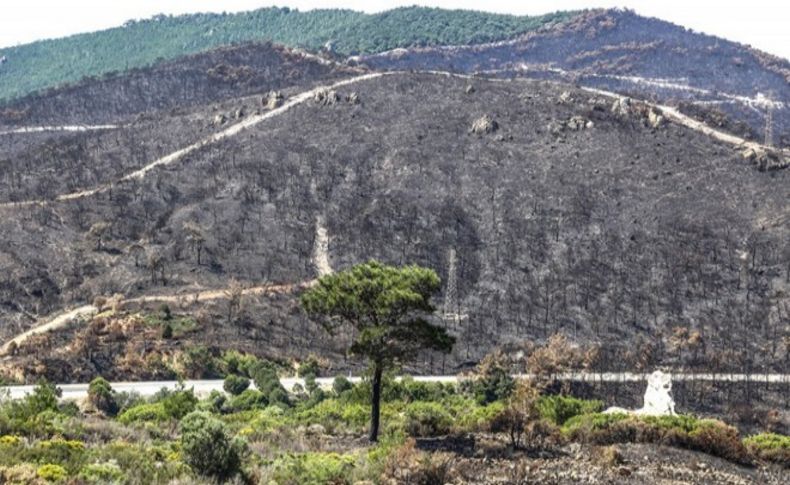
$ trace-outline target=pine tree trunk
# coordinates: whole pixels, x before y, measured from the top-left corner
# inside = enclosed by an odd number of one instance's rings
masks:
[[[371,442],[377,442],[378,438],[380,419],[380,406],[381,392],[382,370],[382,365],[379,363],[374,363],[374,371],[372,383],[371,422],[369,440]]]

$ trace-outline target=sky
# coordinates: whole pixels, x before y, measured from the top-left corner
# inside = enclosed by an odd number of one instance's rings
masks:
[[[347,8],[368,12],[377,12],[397,7],[417,4],[444,8],[483,9],[493,12],[526,15],[542,14],[559,10],[592,8],[627,7],[642,15],[661,18],[697,31],[744,43],[790,60],[790,1],[786,0],[588,0],[532,0],[508,1],[490,0],[483,2],[476,0],[283,0],[273,3],[260,0],[3,0],[0,10],[0,48],[42,39],[60,37],[76,33],[93,31],[117,26],[130,19],[147,18],[160,13],[177,14],[200,12],[236,12],[275,5],[308,10],[316,8]]]

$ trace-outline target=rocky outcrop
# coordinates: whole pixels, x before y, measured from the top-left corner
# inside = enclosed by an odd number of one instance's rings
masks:
[[[315,103],[321,105],[325,106],[329,106],[337,104],[341,99],[337,92],[333,90],[325,89],[320,89],[314,94],[314,99]]]
[[[486,114],[474,121],[470,129],[470,133],[481,135],[490,134],[495,132],[499,129],[499,125],[497,121],[493,119],[493,117],[487,114]]]

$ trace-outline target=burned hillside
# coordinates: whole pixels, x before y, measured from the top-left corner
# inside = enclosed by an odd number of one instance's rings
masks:
[[[218,48],[201,53],[126,71],[109,73],[99,78],[88,78],[76,83],[42,91],[0,105],[0,132],[3,126],[61,125],[66,124],[86,125],[121,122],[135,116],[159,112],[180,111],[186,108],[297,85],[307,86],[316,81],[333,79],[359,71],[303,52],[268,43],[255,42]]]
[[[311,92],[299,97],[295,88],[284,98],[298,101],[232,135],[201,145],[181,158],[98,192],[37,205],[4,204],[0,224],[0,331],[6,338],[33,324],[31,319],[117,293],[127,298],[242,285],[299,284],[317,277],[316,242],[323,230],[328,237],[328,263],[339,269],[374,257],[395,264],[416,263],[436,269],[445,281],[456,281],[437,304],[459,344],[444,364],[449,368],[478,359],[496,345],[564,333],[577,342],[600,345],[611,370],[671,363],[697,369],[787,369],[790,267],[788,170],[758,171],[732,146],[672,122],[652,123],[649,110],[618,109],[614,99],[560,84],[528,80],[494,81],[429,74],[401,73],[367,77],[333,88],[335,103],[326,103]],[[79,134],[91,153],[90,163],[54,161],[32,148],[19,154],[31,168],[25,189],[3,200],[45,199],[117,180],[123,170],[141,169],[144,157],[135,155],[137,135],[164,152],[199,138],[200,130],[157,129],[180,121],[164,115],[151,126],[135,122],[112,132]],[[299,341],[288,353],[335,352],[294,304],[270,304],[260,295],[262,303],[229,318],[219,305],[190,338],[210,346],[223,345],[210,328],[226,327],[238,335],[258,335],[254,346],[262,353]],[[203,105],[189,115],[195,126],[210,126],[216,115],[212,105]],[[290,339],[269,338],[271,328],[289,329]],[[498,129],[473,130],[476,121],[485,118]],[[66,150],[75,138],[65,137],[53,143]],[[259,98],[250,96],[227,104],[242,106]],[[35,182],[55,188],[40,195]]]
[[[654,100],[667,104],[685,103],[694,106],[690,111],[709,110],[723,113],[733,119],[725,124],[736,133],[755,133],[757,140],[764,140],[765,116],[769,104],[773,107],[774,129],[773,144],[786,147],[790,133],[790,62],[744,45],[696,32],[658,19],[642,17],[629,10],[610,9],[590,11],[508,41],[482,45],[417,47],[355,57],[354,62],[376,69],[407,70],[446,70],[461,73],[478,73],[489,76],[555,79]]]

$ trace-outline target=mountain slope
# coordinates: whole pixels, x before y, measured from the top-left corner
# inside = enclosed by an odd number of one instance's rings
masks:
[[[150,116],[154,111],[184,110],[194,106],[252,94],[265,94],[271,90],[279,90],[296,84],[307,85],[313,82],[356,73],[360,71],[310,54],[267,43],[247,43],[240,45],[220,48],[147,67],[104,76],[100,79],[87,79],[75,84],[26,96],[0,107],[0,133],[3,126],[28,126],[115,123],[145,113]]]
[[[649,107],[555,83],[474,79],[425,72],[364,76],[331,90],[300,97],[297,87],[286,92],[286,100],[299,99],[290,109],[200,147],[168,164],[89,196],[30,206],[3,205],[0,233],[0,317],[6,337],[31,325],[24,313],[43,315],[117,293],[132,297],[241,285],[299,284],[317,277],[317,246],[329,245],[323,261],[338,269],[373,257],[396,264],[415,263],[435,268],[446,282],[452,266],[459,287],[442,295],[438,302],[460,344],[444,364],[451,366],[478,359],[495,346],[564,332],[579,342],[601,344],[601,361],[612,369],[669,364],[711,369],[785,368],[789,349],[778,343],[787,335],[790,170],[759,172],[730,145],[673,122],[658,122]],[[71,162],[40,155],[35,146],[19,153],[27,178],[1,201],[37,199],[45,186],[47,198],[115,181],[158,157],[225,129],[211,126],[216,113],[211,105],[196,106],[189,114],[137,121],[113,131],[70,135],[52,142],[52,148],[76,150]],[[230,298],[207,307],[189,342],[217,347],[243,345],[252,351],[290,355],[317,352],[339,358],[337,343],[327,342],[299,310],[292,295],[251,299],[243,311],[228,311]],[[222,109],[232,110],[258,101],[252,97],[228,100]],[[428,368],[434,360],[427,355],[419,367]],[[148,144],[148,154],[138,149],[141,138]]]
[[[467,73],[480,73],[505,77],[518,76],[559,79],[669,103],[678,103],[688,111],[721,123],[735,132],[762,140],[768,99],[773,99],[775,129],[774,143],[790,146],[790,62],[723,39],[697,33],[661,20],[646,18],[624,10],[597,10],[578,15],[560,24],[533,32],[507,42],[473,46],[412,48],[356,57],[356,61],[374,68],[446,70]],[[715,114],[719,110],[747,126],[738,125]]]
[[[415,45],[471,44],[504,39],[533,30],[549,23],[570,17],[574,13],[558,13],[535,17],[523,17],[476,12],[407,7],[372,15],[346,10],[315,10],[303,12],[286,8],[268,8],[234,14],[197,14],[174,17],[161,15],[148,20],[127,22],[124,26],[97,32],[0,49],[0,57],[7,59],[0,67],[0,100],[21,96],[37,90],[77,81],[86,76],[100,76],[110,72],[143,67],[163,59],[170,59],[234,43],[252,41],[272,41],[294,47],[305,47],[317,51],[330,41],[335,51],[343,55],[374,52]]]

